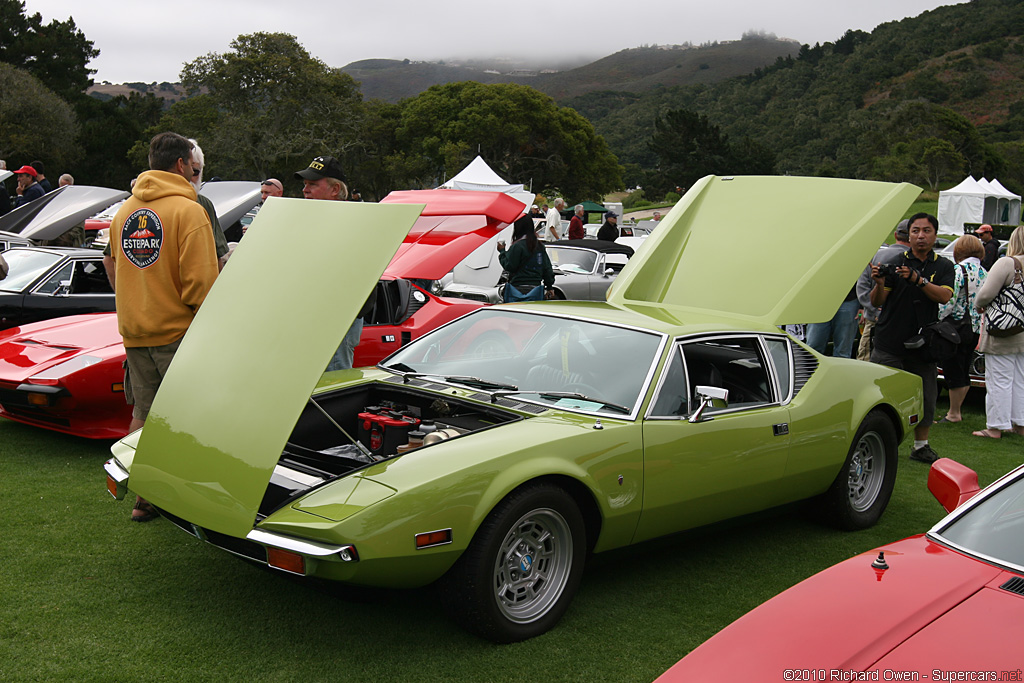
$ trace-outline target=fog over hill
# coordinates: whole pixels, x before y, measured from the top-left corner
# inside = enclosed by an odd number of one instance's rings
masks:
[[[495,59],[443,60],[435,62],[378,59],[362,60],[343,66],[342,70],[360,82],[364,98],[393,102],[416,95],[432,85],[469,80],[485,83],[520,83],[529,85],[558,99],[578,96],[596,91],[615,90],[642,93],[655,88],[710,83],[746,74],[775,62],[778,58],[796,54],[800,46],[796,41],[750,32],[739,40],[709,43],[705,45],[654,45],[628,49],[585,63],[562,60],[550,62],[526,59]]]

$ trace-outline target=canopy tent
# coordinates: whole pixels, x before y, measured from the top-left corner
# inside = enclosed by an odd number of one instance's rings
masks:
[[[497,175],[481,157],[477,156],[465,168],[442,185],[441,188],[446,189],[476,190],[506,192],[506,193],[523,192],[524,184],[510,184]]]
[[[508,183],[497,174],[481,157],[477,156],[469,165],[442,185],[441,189],[455,189],[475,191],[495,191],[505,193],[524,203],[524,214],[533,203],[536,195],[524,189],[524,185]],[[497,283],[497,275],[491,275],[495,267],[499,276],[502,268],[497,261],[496,243],[500,240],[511,242],[512,225],[510,225],[478,248],[453,269],[454,282],[492,286]]]
[[[996,179],[989,181],[984,179],[976,180],[969,176],[955,187],[939,192],[938,209],[939,230],[941,233],[958,235],[964,233],[964,223],[983,223],[1007,225],[1016,225],[1020,223],[1021,205],[1021,197],[1010,192]]]

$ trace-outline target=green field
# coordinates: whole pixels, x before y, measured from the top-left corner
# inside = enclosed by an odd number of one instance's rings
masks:
[[[926,490],[927,466],[909,460],[904,442],[893,501],[877,528],[855,533],[836,532],[805,518],[795,506],[591,558],[580,591],[561,624],[544,636],[516,645],[497,646],[466,634],[444,618],[432,590],[351,595],[308,584],[248,564],[183,533],[162,519],[144,525],[129,523],[130,502],[114,502],[105,491],[102,467],[110,444],[63,436],[0,419],[0,472],[3,476],[3,570],[0,574],[0,602],[3,614],[0,639],[0,680],[7,681],[423,681],[651,681],[684,654],[749,609],[820,569],[886,542],[926,530],[945,513]],[[969,435],[983,426],[982,392],[973,389],[961,425],[939,424],[932,431],[935,450],[977,469],[984,485],[1022,462],[1024,439],[982,440]]]

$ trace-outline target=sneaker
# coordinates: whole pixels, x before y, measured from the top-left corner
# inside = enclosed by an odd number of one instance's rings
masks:
[[[931,446],[927,444],[917,449],[911,449],[910,459],[926,463],[934,463],[939,457],[931,447]]]

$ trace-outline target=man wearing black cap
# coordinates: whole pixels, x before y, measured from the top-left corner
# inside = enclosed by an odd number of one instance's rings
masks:
[[[616,240],[620,236],[619,229],[617,225],[617,214],[609,211],[605,215],[605,221],[600,228],[597,234],[597,239],[612,242]]]
[[[345,201],[348,197],[348,192],[343,171],[337,159],[332,156],[317,156],[306,169],[295,173],[295,177],[303,181],[303,196],[308,199],[337,200]]]
[[[312,160],[307,168],[295,173],[295,178],[303,181],[303,196],[307,199],[314,199],[343,201],[347,199],[348,192],[343,171],[337,159],[331,156],[318,156]],[[353,367],[354,350],[359,342],[365,318],[371,316],[376,302],[376,290],[375,288],[350,327],[327,367],[326,371],[346,369]]]

